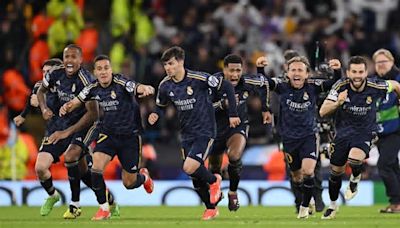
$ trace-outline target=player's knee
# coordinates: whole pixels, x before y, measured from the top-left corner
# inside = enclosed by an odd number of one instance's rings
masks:
[[[294,176],[292,176],[292,181],[295,183],[302,183],[303,181],[303,180],[302,176],[296,175]]]
[[[200,158],[196,156],[189,155],[187,159],[185,161],[183,165],[183,170],[186,174],[190,175],[194,173],[199,167],[201,165],[205,162]]]
[[[348,162],[353,172],[355,171],[358,172],[362,172],[363,166],[363,162],[360,160],[352,158],[348,158]]]
[[[312,175],[304,175],[303,178],[303,186],[310,188],[314,187],[314,176]]]
[[[331,170],[329,180],[332,182],[337,182],[342,180],[342,177],[344,173],[343,171],[339,171]]]
[[[185,173],[189,175],[194,173],[196,171],[197,167],[193,166],[195,165],[189,164],[185,162],[183,166],[183,170]]]
[[[64,155],[65,162],[73,162],[79,160],[80,156],[80,151],[73,149],[74,150],[70,150],[66,153]]]
[[[136,187],[137,179],[137,174],[133,175],[129,175],[129,177],[125,178],[123,178],[123,185],[124,185],[126,189],[133,189],[138,187],[137,185]]]
[[[85,159],[80,159],[79,162],[79,169],[81,173],[86,173],[88,169],[88,167],[87,163]]]
[[[304,178],[307,176],[313,176],[314,174],[314,168],[302,168],[302,172],[304,176]]]
[[[237,161],[241,159],[241,154],[239,150],[231,150],[229,154],[228,155],[229,161]]]
[[[35,171],[38,177],[40,177],[44,176],[44,174],[48,171],[48,167],[46,165],[38,163],[36,163],[35,166]]]
[[[227,168],[235,169],[240,172],[242,169],[242,163],[241,159],[235,160],[230,160],[229,158],[229,167]]]

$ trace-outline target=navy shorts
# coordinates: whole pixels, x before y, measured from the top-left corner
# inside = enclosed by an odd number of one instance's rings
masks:
[[[285,153],[285,159],[290,168],[291,171],[296,171],[301,169],[302,160],[305,158],[309,158],[317,160],[319,152],[318,150],[319,144],[319,135],[314,134],[301,139],[283,140],[283,150]]]
[[[181,143],[182,160],[185,160],[188,156],[198,161],[203,164],[204,160],[208,157],[210,151],[211,151],[214,141],[214,139],[204,136],[200,136],[195,138],[187,140],[183,140]]]
[[[240,125],[234,128],[230,128],[228,131],[223,134],[216,134],[218,135],[214,143],[214,145],[210,153],[212,155],[220,155],[227,151],[227,142],[231,136],[238,133],[239,134],[243,135],[247,141],[249,129],[249,125],[247,124],[240,124]]]
[[[40,147],[38,152],[45,152],[50,153],[53,157],[53,163],[57,163],[60,159],[59,158],[67,149],[70,144],[74,144],[79,146],[82,148],[82,152],[81,157],[82,157],[88,152],[88,148],[91,143],[97,138],[98,132],[96,128],[98,126],[94,125],[87,129],[80,131],[65,139],[59,141],[55,144],[51,144],[48,142],[48,138],[54,131],[47,133],[43,139]]]
[[[371,133],[372,134],[358,134],[353,136],[341,137],[342,138],[335,137],[331,144],[330,151],[330,164],[337,166],[343,166],[347,163],[349,153],[352,148],[358,148],[362,150],[366,154],[366,158],[370,157],[369,156],[369,152],[371,147],[371,142],[375,136]]]
[[[137,173],[139,169],[140,162],[142,150],[142,140],[140,135],[136,134],[119,135],[113,134],[108,134],[100,133],[98,138],[96,142],[96,146],[93,153],[101,152],[111,156],[112,158],[117,155],[121,165],[123,169],[129,173]]]

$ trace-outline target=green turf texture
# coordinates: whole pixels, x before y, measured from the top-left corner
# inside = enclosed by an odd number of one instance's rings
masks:
[[[83,207],[83,214],[77,220],[65,220],[61,217],[67,206],[55,207],[49,216],[44,217],[40,216],[38,207],[0,207],[0,228],[11,227],[53,227],[78,227],[82,228],[91,227],[138,227],[142,228],[147,227],[212,227],[216,228],[227,227],[280,227],[284,228],[289,227],[340,227],[342,226],[354,228],[359,227],[400,227],[400,214],[381,214],[377,211],[385,205],[380,206],[362,207],[341,207],[336,219],[327,221],[320,219],[322,212],[312,216],[308,219],[301,220],[297,219],[293,207],[242,207],[236,212],[229,212],[226,207],[220,207],[220,216],[214,220],[210,221],[201,221],[201,217],[204,209],[200,207],[121,207],[121,217],[105,221],[92,221],[90,220],[96,211],[97,207]]]

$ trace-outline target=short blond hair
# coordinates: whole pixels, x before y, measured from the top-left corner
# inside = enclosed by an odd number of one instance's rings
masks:
[[[385,56],[390,60],[394,62],[394,58],[392,54],[389,50],[381,48],[381,49],[378,50],[374,52],[373,56],[372,57],[373,61],[375,62],[376,59],[378,55],[382,55],[381,54]]]
[[[295,62],[300,62],[305,64],[307,69],[307,72],[311,71],[310,70],[310,64],[308,60],[305,56],[296,56],[292,58],[287,62],[288,70],[290,66],[290,65]]]

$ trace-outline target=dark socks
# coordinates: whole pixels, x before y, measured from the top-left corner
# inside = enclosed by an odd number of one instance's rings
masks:
[[[189,176],[191,176],[201,181],[205,182],[209,184],[213,184],[216,180],[216,178],[211,172],[206,169],[204,165],[200,165],[198,169],[193,173]]]
[[[40,181],[41,186],[45,189],[48,194],[49,195],[53,195],[55,191],[55,189],[53,185],[52,179],[51,175],[50,178],[46,180],[42,181]]]
[[[81,174],[81,179],[87,187],[92,188],[90,189],[94,188],[92,186],[92,181],[91,172],[89,168],[82,176]]]
[[[352,170],[352,173],[354,177],[358,177],[362,172],[363,170],[363,166],[362,161],[350,158],[348,158],[348,161],[350,166]]]
[[[65,165],[67,167],[68,173],[68,179],[69,179],[72,196],[71,197],[71,201],[75,202],[79,202],[80,196],[80,173],[78,165],[78,161],[74,161],[76,162],[66,162]]]
[[[302,201],[302,184],[304,183],[300,182],[297,182],[291,181],[291,185],[292,191],[294,195],[295,199],[295,203],[296,207],[299,207]]]
[[[330,177],[329,180],[329,193],[330,199],[331,201],[335,201],[338,199],[339,193],[342,183],[342,173],[338,173],[334,171],[331,171]]]
[[[195,178],[192,178],[193,185],[195,190],[199,196],[202,201],[205,205],[207,209],[215,209],[215,205],[214,205],[210,203],[210,197],[208,184],[201,181]]]
[[[230,185],[230,191],[236,192],[237,191],[240,179],[240,175],[242,168],[242,164],[241,160],[233,161],[229,160],[228,170]]]
[[[92,170],[92,180],[93,186],[92,188],[96,195],[97,200],[99,204],[103,204],[107,202],[106,195],[106,188],[102,172],[97,170]]]
[[[303,182],[303,189],[302,206],[304,207],[308,207],[313,194],[314,184],[314,177],[309,176],[305,176]]]
[[[134,189],[140,187],[145,181],[145,176],[139,173],[137,173],[137,177],[136,181],[132,186],[128,186],[127,189]]]

